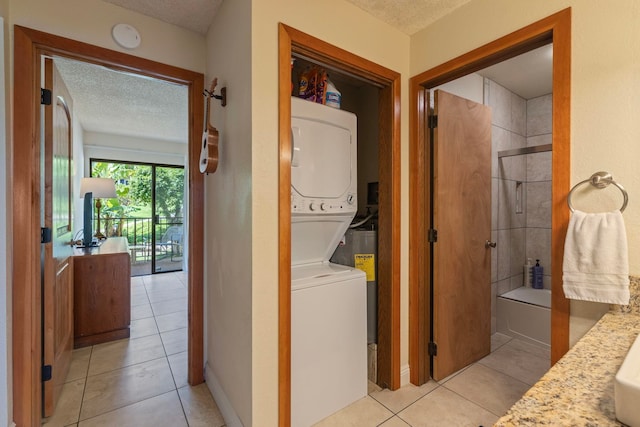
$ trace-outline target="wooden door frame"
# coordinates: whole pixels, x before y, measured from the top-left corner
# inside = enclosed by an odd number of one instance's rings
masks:
[[[565,236],[569,218],[569,210],[565,199],[570,188],[570,142],[571,40],[571,9],[568,8],[415,76],[410,79],[410,208],[409,311],[409,361],[412,383],[421,384],[429,380],[430,374],[427,359],[427,345],[429,330],[429,298],[428,286],[430,250],[425,238],[425,209],[428,205],[428,152],[425,148],[424,97],[422,91],[456,79],[549,43],[553,42],[553,119],[552,130],[553,146],[552,169],[552,287],[551,328],[551,359],[552,365],[569,350],[569,300],[565,298],[562,288],[562,260]]]
[[[182,84],[188,87],[189,99],[189,139],[188,146],[190,190],[189,194],[188,331],[188,381],[193,385],[203,382],[203,279],[204,177],[199,172],[200,131],[203,121],[203,105],[199,96],[204,87],[204,78],[202,74],[20,26],[14,26],[14,87],[13,136],[10,149],[13,153],[12,166],[13,219],[12,236],[12,329],[13,371],[13,419],[18,426],[40,426],[41,414],[41,337],[42,333],[40,308],[42,301],[40,285],[40,105],[40,57],[45,54],[65,57]]]
[[[364,79],[381,88],[379,107],[380,136],[379,141],[379,203],[378,292],[378,363],[379,381],[394,391],[400,386],[400,152],[400,74],[281,23],[279,27],[279,187],[278,210],[279,240],[279,320],[279,382],[278,386],[279,426],[290,426],[291,400],[291,217],[290,198],[291,176],[291,81],[290,60],[294,53],[329,67]]]

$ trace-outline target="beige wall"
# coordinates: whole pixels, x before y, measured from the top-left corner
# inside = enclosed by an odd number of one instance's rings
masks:
[[[10,18],[11,24],[21,25],[95,45],[199,72],[204,72],[205,38],[197,33],[142,15],[100,0],[10,0]],[[134,26],[139,31],[141,38],[141,46],[133,51],[119,47],[111,38],[111,28],[118,23],[127,23]]]
[[[252,316],[253,328],[253,418],[265,425],[275,425],[277,418],[278,301],[277,296],[278,270],[278,230],[277,226],[278,172],[278,63],[278,22],[284,23],[360,56],[401,73],[403,78],[402,87],[402,209],[402,289],[403,313],[407,313],[407,275],[408,147],[407,85],[409,66],[409,37],[375,19],[354,6],[341,0],[329,0],[321,3],[291,0],[254,1],[252,5],[252,106],[252,156],[254,160],[252,168],[253,196],[252,200],[253,222],[252,268],[253,296]],[[401,362],[404,366],[407,362],[407,329],[406,316],[402,317],[403,338]]]
[[[252,159],[251,96],[253,85],[251,78],[251,0],[234,0],[223,2],[207,36],[207,66],[205,86],[209,87],[212,77],[218,77],[217,94],[222,87],[228,87],[228,105],[223,108],[218,100],[212,100],[211,122],[220,131],[219,164],[216,173],[206,176],[205,240],[206,244],[205,264],[206,290],[206,372],[207,384],[211,389],[229,425],[235,425],[226,403],[245,426],[262,424],[252,411],[252,401],[259,398],[252,394],[252,355],[257,353],[252,347],[252,281],[253,254],[251,248],[254,237],[252,219],[262,213],[252,209]],[[277,364],[268,368],[275,371]],[[278,156],[274,150],[270,157]]]
[[[629,191],[630,203],[624,214],[629,242],[630,274],[640,276],[640,202],[640,175],[637,171],[637,160],[640,156],[640,122],[637,118],[640,114],[640,33],[637,29],[637,23],[640,19],[640,4],[634,0],[618,0],[605,6],[597,0],[566,0],[550,2],[530,2],[506,0],[474,0],[411,37],[411,75],[415,75],[567,7],[572,7],[572,42],[571,177],[572,185],[601,170],[609,171]],[[572,302],[571,342],[581,337],[607,307],[599,304]],[[604,193],[587,200],[574,200],[585,210],[599,210],[613,208],[617,202],[605,201]]]

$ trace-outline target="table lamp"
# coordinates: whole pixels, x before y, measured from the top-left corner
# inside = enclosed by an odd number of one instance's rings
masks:
[[[102,206],[100,198],[116,198],[115,180],[107,178],[82,178],[80,189],[80,197],[85,199],[84,208],[84,233],[83,244],[86,246],[91,246],[92,237],[91,236],[92,198],[96,198],[97,220],[97,230],[94,236],[100,240],[107,238],[100,232],[100,210]]]

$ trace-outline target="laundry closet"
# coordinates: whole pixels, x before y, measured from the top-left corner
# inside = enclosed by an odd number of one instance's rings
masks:
[[[291,278],[292,425],[310,425],[367,395],[367,380],[377,383],[377,270],[378,190],[379,88],[369,83],[296,56],[291,63],[291,131],[292,135],[291,180]],[[326,98],[323,93],[329,88],[332,97]]]

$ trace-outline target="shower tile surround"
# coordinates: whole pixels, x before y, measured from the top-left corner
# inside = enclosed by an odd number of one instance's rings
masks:
[[[497,249],[492,251],[491,270],[492,294],[492,334],[496,327],[495,297],[521,286],[523,282],[523,266],[527,258],[538,259],[544,268],[544,288],[551,289],[551,152],[506,157],[498,159],[498,151],[547,144],[551,144],[552,94],[526,100],[486,77],[484,83],[484,103],[492,108],[492,240],[498,242]],[[521,206],[522,212],[517,214],[516,188],[519,182],[523,186]]]

